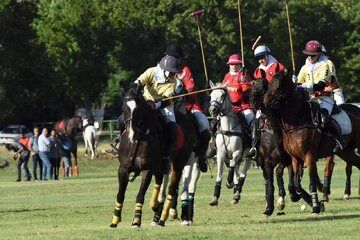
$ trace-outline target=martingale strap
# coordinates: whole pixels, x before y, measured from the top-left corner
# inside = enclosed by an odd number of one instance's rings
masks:
[[[231,136],[237,136],[241,137],[242,135],[242,133],[231,131],[226,131],[220,130],[220,132],[222,135]]]

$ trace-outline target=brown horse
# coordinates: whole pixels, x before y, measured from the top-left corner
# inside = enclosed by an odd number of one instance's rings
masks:
[[[141,227],[142,209],[145,195],[153,175],[155,178],[155,186],[151,197],[150,206],[155,213],[159,211],[160,205],[157,201],[161,185],[163,180],[165,164],[163,160],[164,147],[164,134],[166,134],[162,129],[162,124],[158,114],[144,98],[139,90],[130,89],[125,96],[123,108],[123,113],[125,118],[126,126],[125,132],[121,135],[118,153],[120,164],[118,171],[118,176],[119,186],[113,219],[110,227],[115,228],[121,220],[121,214],[130,172],[134,172],[135,176],[141,173],[142,179],[135,206],[135,215],[132,222],[133,227]],[[175,197],[181,177],[182,171],[188,160],[192,152],[196,137],[196,131],[190,119],[185,115],[177,113],[176,117],[178,126],[178,142],[171,155],[172,170],[171,173],[171,182],[168,189],[168,194],[162,209],[160,218],[156,224],[160,226],[164,226],[169,214],[170,206],[172,201],[176,201]]]
[[[75,172],[76,176],[79,176],[79,171],[77,157],[77,144],[76,135],[82,132],[83,131],[83,127],[82,120],[80,117],[72,117],[74,118],[64,119],[59,121],[55,123],[53,128],[57,134],[63,137],[69,137],[71,141],[72,145],[71,147],[71,151],[74,157]],[[70,167],[70,174],[72,174],[72,170]],[[63,175],[65,174],[64,172]]]
[[[271,116],[271,123],[273,127],[281,127],[283,134],[283,142],[284,148],[292,158],[292,164],[295,175],[295,187],[297,192],[301,194],[301,169],[305,162],[308,168],[310,179],[310,187],[313,210],[312,213],[316,214],[320,212],[321,208],[318,200],[317,191],[318,180],[316,163],[317,159],[332,156],[332,149],[334,149],[335,144],[334,140],[315,127],[311,119],[311,110],[308,101],[308,94],[302,89],[297,89],[288,74],[280,74],[274,78],[267,91],[263,99],[265,110],[268,116]],[[360,108],[349,104],[342,104],[341,109],[345,111],[350,119],[352,127],[352,132],[342,137],[347,146],[340,152],[336,155],[347,161],[360,169],[360,158],[355,150],[360,148]]]

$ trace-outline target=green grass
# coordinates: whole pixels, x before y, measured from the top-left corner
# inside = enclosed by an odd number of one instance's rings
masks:
[[[358,227],[360,223],[360,199],[357,193],[359,174],[354,168],[352,194],[350,201],[342,200],[345,181],[345,165],[341,160],[336,160],[332,186],[332,195],[324,213],[314,217],[310,216],[310,210],[309,206],[304,212],[300,212],[300,207],[303,202],[291,203],[287,195],[286,200],[285,216],[276,216],[277,210],[272,217],[266,219],[261,214],[265,206],[263,178],[260,170],[251,168],[242,193],[240,204],[233,206],[229,204],[233,194],[223,185],[219,207],[210,207],[208,203],[212,198],[214,181],[208,172],[201,176],[195,200],[195,224],[191,227],[181,227],[179,221],[172,222],[168,221],[165,228],[156,228],[149,226],[153,215],[149,208],[149,198],[152,188],[151,184],[146,198],[141,229],[131,229],[131,221],[134,213],[135,197],[138,189],[140,177],[133,183],[129,184],[122,215],[123,220],[115,230],[109,228],[113,212],[117,190],[117,176],[118,160],[101,154],[100,157],[94,161],[81,157],[80,164],[80,177],[74,177],[60,181],[34,182],[26,182],[16,183],[16,163],[11,160],[11,167],[4,169],[0,169],[0,239],[143,239],[320,239],[359,239],[360,235]],[[11,159],[8,153],[1,149],[0,156],[0,164],[5,159]],[[303,179],[303,186],[308,186],[308,175]],[[320,174],[324,166],[323,162],[319,162]]]

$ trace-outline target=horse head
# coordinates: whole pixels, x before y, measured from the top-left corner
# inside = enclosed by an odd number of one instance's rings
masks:
[[[272,81],[268,86],[268,88],[264,96],[263,101],[264,106],[268,114],[274,114],[282,105],[286,103],[290,100],[294,100],[296,97],[296,90],[295,85],[292,81],[290,76],[291,75],[286,72],[281,72],[274,76],[274,77]]]
[[[252,89],[250,93],[250,103],[253,109],[262,109],[263,107],[263,98],[268,88],[268,82],[265,77],[260,79],[252,82]]]
[[[150,114],[154,111],[142,95],[141,91],[137,91],[136,89],[130,89],[126,94],[124,98],[123,112],[125,120],[126,127],[129,133],[129,138],[131,143],[142,138],[148,134],[150,125],[151,124],[150,119]]]
[[[210,102],[209,113],[214,117],[218,115],[219,114],[224,114],[224,111],[229,109],[229,105],[231,109],[231,107],[229,104],[228,98],[225,86],[223,88],[220,84],[215,85],[211,86],[216,88],[213,90],[212,91],[210,95]]]

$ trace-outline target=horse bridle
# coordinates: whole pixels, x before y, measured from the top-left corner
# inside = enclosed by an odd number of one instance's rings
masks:
[[[229,113],[232,109],[231,105],[227,110],[226,108],[224,112],[222,109],[225,99],[227,96],[226,90],[222,89],[219,90],[221,90],[225,93],[222,96],[220,103],[216,100],[214,100],[210,101],[210,106],[214,106],[216,108],[220,110],[218,111],[221,116],[224,116]]]
[[[130,116],[124,120],[126,126],[129,123],[133,123],[133,131],[135,131],[137,136],[140,138],[137,140],[141,140],[145,138],[148,134],[150,125],[147,123],[149,122],[143,119],[136,119],[136,121],[134,121],[134,117],[132,116]],[[138,103],[135,98],[124,98],[125,102],[131,101],[132,100],[136,102],[138,105]],[[127,104],[123,104],[123,110],[127,105]]]

